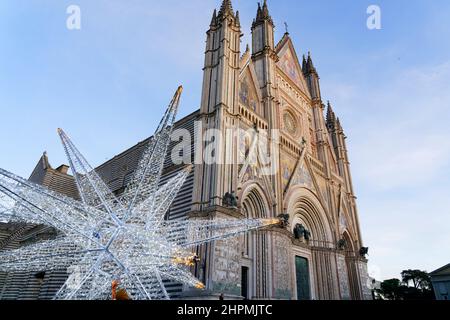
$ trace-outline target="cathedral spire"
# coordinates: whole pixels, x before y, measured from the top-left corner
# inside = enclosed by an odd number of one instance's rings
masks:
[[[217,11],[215,8],[214,10],[210,26],[216,26],[217,24]]]
[[[263,14],[263,18],[270,18],[270,17],[267,4],[267,0],[264,0],[262,11]]]
[[[309,51],[308,53],[308,57],[306,60],[304,57],[304,62],[305,68],[303,68],[303,72],[306,74],[317,74],[317,70],[315,68],[311,57],[311,53]]]
[[[274,50],[275,46],[274,41],[274,26],[273,21],[270,15],[268,10],[267,1],[265,0],[261,7],[261,3],[258,3],[258,7],[256,17],[253,21],[252,26],[252,51],[254,56],[264,53],[269,53],[275,57]]]
[[[308,52],[308,54],[307,58],[304,58],[303,61],[302,71],[304,76],[307,81],[308,86],[312,98],[319,101],[321,100],[321,93],[320,89],[319,76],[313,63],[310,52]]]
[[[257,11],[256,20],[254,20],[254,24],[257,20],[260,20],[262,16],[262,12],[261,5],[258,1],[258,7]]]
[[[237,90],[231,90],[230,83],[231,78],[236,81],[232,84],[238,87],[238,72],[240,60],[240,42],[241,32],[239,20],[239,12],[234,12],[232,7],[231,0],[223,0],[221,7],[213,11],[210,28],[207,32],[204,71],[204,82],[209,89],[204,88],[202,95],[202,103],[201,112],[209,113],[219,105],[235,112],[237,97]],[[215,92],[214,98],[211,97],[211,90]],[[236,91],[236,97],[234,97],[234,91]],[[212,85],[216,87],[212,90]],[[229,89],[233,93],[228,93]],[[218,52],[222,54],[215,54]]]
[[[200,110],[202,126],[206,131],[210,129],[225,129],[234,119],[234,115],[239,114],[239,85],[241,57],[241,27],[239,21],[239,14],[234,12],[230,0],[224,0],[217,14],[213,14],[213,21],[216,16],[216,25],[210,28],[207,32],[206,46],[203,73],[203,84]],[[203,162],[195,176],[194,180],[209,186],[207,191],[200,190],[194,191],[192,208],[197,211],[210,206],[214,207],[222,205],[222,199],[225,193],[238,189],[238,154],[233,152],[236,141],[224,141],[227,139],[218,139],[214,152],[218,154],[215,159],[232,159],[225,166],[213,165]],[[204,274],[205,278],[210,276]]]
[[[256,25],[264,23],[266,21],[268,21],[273,27],[273,21],[271,16],[270,15],[267,3],[267,0],[264,0],[264,2],[262,8],[260,3],[258,3],[258,7],[257,12],[256,19],[254,19],[253,23],[253,27],[257,26]]]
[[[240,25],[240,20],[239,11],[236,11],[235,20],[236,25]]]
[[[230,15],[234,16],[234,12],[232,6],[231,0],[223,0],[221,7],[219,11],[218,16],[225,16]]]
[[[336,117],[331,105],[331,104],[328,100],[327,105],[327,126],[330,128],[334,128],[336,120]]]

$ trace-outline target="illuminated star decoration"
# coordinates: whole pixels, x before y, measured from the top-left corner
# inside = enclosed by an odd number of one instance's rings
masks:
[[[279,219],[192,220],[186,219],[166,221],[164,217],[191,170],[191,166],[185,167],[164,185],[160,187],[160,179],[183,87],[179,87],[141,158],[132,179],[121,196],[116,197],[60,128],[58,132],[68,158],[79,191],[81,202],[70,198],[33,183],[5,170],[0,169],[0,220],[14,222],[41,224],[56,228],[59,232],[55,239],[42,241],[14,250],[0,252],[0,271],[12,272],[19,271],[67,270],[69,277],[56,294],[55,299],[110,299],[111,282],[119,283],[134,300],[161,299],[170,299],[164,284],[171,281],[202,289],[204,285],[190,273],[189,267],[195,264],[198,258],[192,252],[195,247],[208,242],[230,238],[249,231],[280,223]]]

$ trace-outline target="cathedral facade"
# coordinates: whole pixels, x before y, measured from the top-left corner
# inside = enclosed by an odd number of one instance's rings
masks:
[[[309,54],[300,61],[287,31],[277,44],[274,38],[274,25],[266,1],[258,7],[252,26],[252,45],[241,49],[241,27],[239,13],[234,11],[230,0],[224,0],[219,10],[215,10],[207,33],[201,105],[200,109],[175,123],[176,129],[181,129],[193,136],[202,136],[201,143],[196,139],[179,149],[180,144],[173,142],[164,168],[163,183],[184,168],[183,163],[174,164],[170,155],[174,153],[189,154],[189,159],[195,162],[194,168],[167,215],[167,219],[213,219],[276,218],[282,214],[289,217],[286,227],[269,228],[230,240],[211,243],[195,249],[200,261],[191,270],[206,286],[206,290],[200,291],[185,288],[176,283],[168,284],[168,291],[174,298],[215,299],[222,294],[230,298],[245,299],[291,299],[308,300],[371,299],[365,254],[361,234],[344,131],[330,104],[326,106],[322,100],[318,73]],[[120,194],[130,180],[148,140],[144,140],[95,169],[115,193]],[[53,280],[51,288],[57,288],[63,271],[44,274],[38,288],[33,289],[39,298],[48,278]],[[270,162],[258,153],[254,154],[255,136],[265,136],[270,147],[267,152]],[[231,139],[215,136],[212,132],[228,132],[237,130],[251,134],[234,135]],[[3,295],[9,290],[7,282],[16,283],[24,278],[4,275]],[[212,162],[194,160],[206,158],[211,141],[215,146]],[[41,159],[31,179],[42,176]],[[15,237],[15,247],[20,246],[20,237]],[[16,298],[21,296],[10,292],[7,295]],[[63,173],[67,179],[67,167]]]
[[[207,35],[201,108],[197,116],[203,127],[223,130],[240,128],[245,131],[253,128],[257,131],[279,132],[278,138],[267,137],[277,147],[271,158],[278,168],[273,175],[264,174],[263,166],[267,162],[257,156],[254,160],[228,164],[226,159],[232,159],[240,153],[248,154],[252,139],[223,139],[223,143],[218,143],[223,164],[197,165],[195,169],[192,216],[226,217],[230,215],[251,218],[271,218],[283,213],[290,215],[287,229],[276,229],[258,232],[236,241],[234,245],[219,242],[201,249],[200,255],[208,260],[206,270],[197,270],[198,275],[212,291],[223,291],[253,299],[369,299],[367,269],[349,163],[344,131],[330,104],[323,105],[318,73],[309,54],[300,62],[288,32],[276,45],[274,37],[274,25],[266,1],[258,7],[252,26],[252,45],[241,54],[241,29],[238,11],[234,12],[230,1],[224,1],[219,11],[214,13]],[[222,207],[223,194],[236,191],[238,208],[231,213]]]

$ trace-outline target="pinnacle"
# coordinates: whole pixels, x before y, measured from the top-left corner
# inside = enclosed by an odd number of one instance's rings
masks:
[[[318,74],[314,66],[311,56],[311,52],[308,52],[308,55],[307,60],[304,55],[303,62],[304,65],[303,72],[307,74],[314,73]]]
[[[264,19],[265,18],[269,17],[269,13],[267,4],[267,0],[264,0],[262,11]]]
[[[261,3],[258,3],[258,6],[256,18],[254,21],[254,24],[264,22],[262,21],[268,20],[272,25],[273,23],[273,21],[271,16],[270,15],[267,3],[267,0],[264,0],[262,7],[261,8]]]
[[[234,17],[234,12],[232,6],[231,0],[223,0],[221,7],[218,14],[219,16],[223,15],[225,16],[229,14],[233,15]]]
[[[217,24],[217,11],[215,8],[213,14],[211,22],[211,24],[209,25],[213,26]]]
[[[327,122],[330,123],[334,123],[336,121],[336,117],[331,105],[331,104],[328,100],[327,105]]]

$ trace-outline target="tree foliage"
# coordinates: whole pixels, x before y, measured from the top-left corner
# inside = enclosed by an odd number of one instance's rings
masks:
[[[433,300],[434,296],[432,290],[432,286],[430,277],[427,272],[419,270],[413,270],[410,269],[402,271],[401,276],[402,280],[394,278],[386,280],[381,283],[381,288],[377,290],[377,293],[385,299],[392,300]]]
[[[407,285],[408,287],[412,281],[414,288],[419,289],[430,289],[431,287],[431,281],[430,277],[427,272],[419,270],[413,270],[410,269],[402,271],[401,275],[403,283]]]

